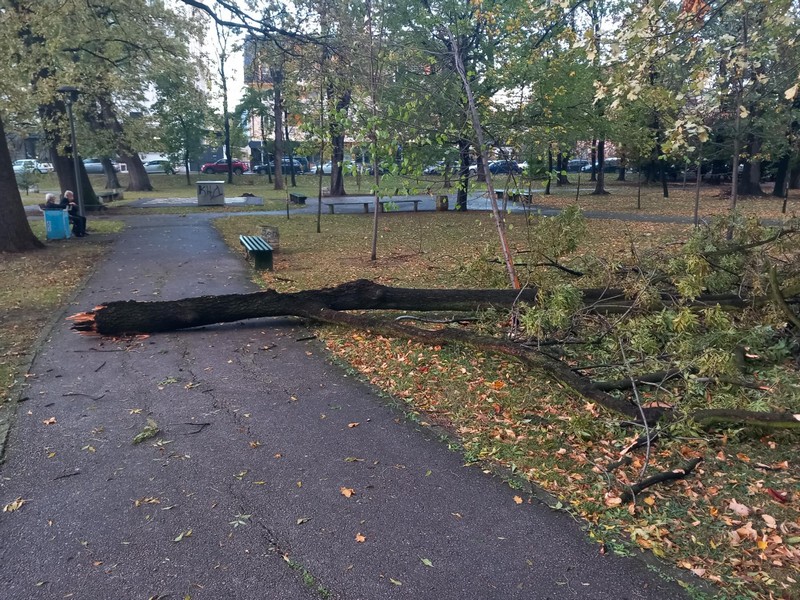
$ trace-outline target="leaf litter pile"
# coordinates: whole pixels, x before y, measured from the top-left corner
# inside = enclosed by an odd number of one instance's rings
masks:
[[[748,288],[754,298],[768,295],[766,251],[755,258],[719,251],[719,235],[730,223],[691,239],[690,226],[590,221],[591,236],[579,213],[569,211],[561,220],[508,215],[509,237],[526,284],[538,286],[550,302],[512,314],[487,311],[473,324],[452,314],[448,325],[428,324],[428,328],[468,328],[552,350],[577,370],[589,370],[611,383],[658,371],[667,355],[682,376],[639,382],[632,392],[612,387],[614,393],[635,394],[640,407],[674,407],[674,419],[646,430],[587,400],[545,374],[531,373],[514,359],[455,345],[429,344],[335,327],[319,328],[329,350],[399,402],[423,426],[435,425],[449,432],[469,463],[497,464],[514,478],[527,479],[556,497],[555,505],[583,518],[600,551],[629,552],[632,546],[643,548],[717,585],[727,597],[790,598],[800,593],[800,473],[796,464],[797,428],[780,429],[745,421],[701,426],[687,417],[692,409],[710,407],[747,411],[800,413],[797,334],[785,309],[797,311],[796,305],[756,301],[736,311],[679,305],[651,312],[626,309],[624,321],[619,314],[592,315],[576,310],[571,278],[579,277],[581,287],[602,285],[609,273],[651,273],[649,281],[630,279],[631,293],[646,302],[651,283],[668,277],[676,295],[687,298],[737,285]],[[501,287],[506,285],[491,219],[485,214],[387,214],[379,224],[378,261],[369,261],[371,219],[346,215],[323,221],[323,232],[317,235],[313,219],[297,216],[268,223],[280,228],[280,247],[275,257],[275,271],[263,274],[264,285],[281,292],[330,286],[358,278],[405,287]],[[798,286],[797,236],[773,239],[768,251],[781,269],[781,290]],[[738,218],[733,242],[751,250],[768,234],[754,222]],[[218,224],[232,248],[238,234],[266,222],[234,216]],[[636,486],[655,476],[663,481],[643,489]]]

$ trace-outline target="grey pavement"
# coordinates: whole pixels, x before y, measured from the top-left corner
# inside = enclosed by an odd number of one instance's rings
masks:
[[[218,599],[529,599],[685,599],[680,586],[657,575],[637,558],[601,553],[574,519],[526,494],[521,506],[513,498],[520,493],[478,467],[469,467],[432,432],[403,418],[376,391],[328,361],[323,347],[296,319],[269,319],[206,327],[130,341],[77,335],[60,318],[35,360],[0,469],[0,504],[25,499],[18,511],[0,513],[0,596],[5,600],[72,598],[93,600],[167,598]],[[209,215],[150,215],[132,216],[101,265],[64,314],[72,314],[115,299],[162,300],[200,295],[254,291],[249,267],[240,254],[227,248],[211,225]],[[131,442],[150,418],[160,427],[159,435],[136,445]],[[341,488],[355,490],[348,499]]]

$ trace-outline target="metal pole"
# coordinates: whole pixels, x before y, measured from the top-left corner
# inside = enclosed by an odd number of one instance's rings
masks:
[[[72,153],[77,199],[79,214],[85,216],[82,188],[82,184],[80,176],[80,171],[78,162],[79,156],[77,147],[72,104],[73,101],[72,96],[67,96],[66,105],[70,124],[71,134]]]

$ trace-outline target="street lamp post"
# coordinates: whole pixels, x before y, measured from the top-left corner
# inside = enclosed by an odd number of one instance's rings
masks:
[[[72,155],[73,161],[75,180],[78,207],[80,216],[85,216],[82,188],[79,165],[78,161],[79,157],[77,146],[73,113],[72,108],[73,103],[77,101],[79,90],[73,86],[62,86],[56,89],[65,95],[65,99],[71,134]]]

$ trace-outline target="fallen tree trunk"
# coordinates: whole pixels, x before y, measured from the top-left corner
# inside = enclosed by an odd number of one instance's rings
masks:
[[[323,307],[336,311],[355,310],[454,311],[474,311],[491,308],[509,308],[522,301],[531,305],[537,304],[538,288],[527,288],[522,290],[500,289],[424,289],[388,287],[365,280],[356,280],[336,287],[290,293],[281,293],[271,290],[249,294],[206,296],[170,301],[141,302],[137,301],[119,301],[100,305],[91,311],[72,316],[74,330],[109,336],[146,334],[256,318],[276,316],[305,316],[310,308]],[[627,299],[624,290],[611,288],[583,289],[582,296],[586,307],[594,311],[621,312],[630,311],[635,301]],[[690,306],[704,307],[719,304],[735,308],[752,305],[756,301],[732,295],[709,295],[699,296]],[[661,297],[663,305],[676,305],[680,299],[664,292]]]
[[[537,290],[462,290],[391,288],[362,279],[332,288],[285,294],[272,291],[241,295],[208,296],[171,301],[144,302],[130,301],[115,302],[98,306],[94,310],[71,317],[73,329],[83,333],[116,336],[160,332],[260,317],[293,316],[415,340],[435,345],[453,343],[469,346],[514,357],[530,368],[543,371],[581,396],[633,421],[654,424],[659,420],[674,418],[674,413],[664,408],[644,408],[600,389],[590,379],[576,373],[567,365],[536,350],[505,339],[476,335],[468,331],[452,328],[429,330],[395,322],[389,322],[342,311],[355,310],[469,311],[492,307],[509,307],[520,301],[535,303]],[[703,426],[746,424],[767,427],[800,428],[800,416],[787,413],[763,413],[724,409],[697,410],[688,416]],[[584,297],[601,304],[609,298],[608,294],[622,294],[619,290],[585,290]]]

